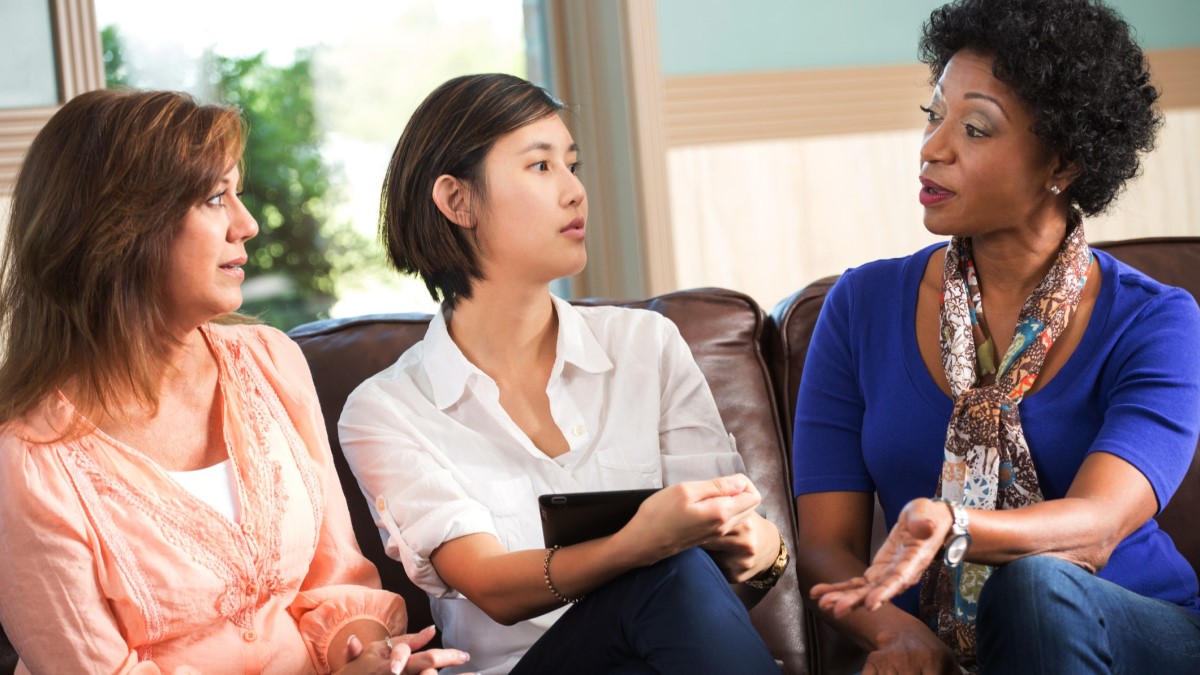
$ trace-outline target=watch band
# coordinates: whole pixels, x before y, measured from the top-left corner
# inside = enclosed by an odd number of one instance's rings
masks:
[[[951,512],[952,516],[951,528],[943,545],[943,561],[947,566],[952,568],[962,564],[969,549],[972,541],[969,529],[969,519],[966,509],[958,502],[944,498],[940,498],[937,500],[947,505]]]
[[[776,585],[789,563],[790,559],[782,534],[779,535],[780,543],[779,552],[776,559],[772,565],[762,571],[754,577],[744,582],[747,586],[762,590],[768,590]]]

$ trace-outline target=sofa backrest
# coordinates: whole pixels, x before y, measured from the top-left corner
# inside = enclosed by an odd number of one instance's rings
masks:
[[[826,294],[839,277],[831,276],[817,280],[776,304],[771,313],[771,320],[779,337],[780,348],[773,356],[772,367],[778,397],[785,407],[783,414],[785,434],[789,441],[789,466],[795,407],[806,355]],[[840,634],[806,606],[804,619],[810,628],[811,638],[809,645],[810,670],[823,675],[838,675],[856,673],[862,669],[866,654],[856,643]],[[882,510],[876,500],[872,538],[872,555],[886,535]]]
[[[776,325],[780,340],[780,348],[772,362],[779,398],[784,405],[784,425],[790,446],[798,390],[810,341],[825,296],[838,277],[832,276],[818,280],[776,304],[771,313],[771,320]],[[1103,250],[1161,282],[1188,290],[1200,303],[1200,237],[1168,237],[1093,243],[1093,247]],[[1200,575],[1200,529],[1196,522],[1200,507],[1200,453],[1198,451],[1182,484],[1167,507],[1157,517],[1160,527],[1170,534],[1178,548]],[[861,661],[861,652],[848,641],[837,636],[822,622],[810,618],[815,635],[812,657],[820,663],[814,670],[825,673],[853,672]],[[881,526],[883,516],[877,505],[872,551],[886,533]]]
[[[727,429],[734,435],[749,475],[763,495],[762,513],[780,528],[791,551],[795,552],[794,517],[783,422],[766,354],[774,348],[776,335],[759,306],[745,294],[715,288],[676,292],[637,302],[582,301],[582,304],[611,304],[657,311],[675,322],[707,379]],[[387,557],[361,491],[342,457],[336,425],[348,394],[363,380],[393,363],[405,350],[423,338],[429,319],[428,315],[379,315],[349,319],[320,321],[297,327],[290,332],[309,362],[320,399],[344,492],[347,497],[360,548],[378,566],[384,587],[403,594],[409,607],[409,625],[419,627],[432,623],[426,596],[408,580],[401,564]],[[808,673],[804,612],[794,568],[789,568],[783,579],[751,612],[752,620],[777,660],[784,661],[786,674]]]

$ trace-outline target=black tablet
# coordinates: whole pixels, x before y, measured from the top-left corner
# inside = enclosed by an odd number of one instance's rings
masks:
[[[550,494],[538,496],[545,547],[566,546],[613,534],[626,524],[634,515],[643,501],[658,489],[639,489],[635,490],[605,491]]]

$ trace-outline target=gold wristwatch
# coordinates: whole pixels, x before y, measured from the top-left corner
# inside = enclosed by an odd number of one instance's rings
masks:
[[[778,581],[789,564],[790,558],[781,533],[780,535],[780,546],[778,556],[772,565],[750,579],[744,582],[748,586],[761,590],[767,590],[775,586]]]

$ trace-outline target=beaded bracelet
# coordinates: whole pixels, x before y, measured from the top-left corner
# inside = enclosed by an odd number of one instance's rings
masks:
[[[562,547],[558,546],[547,549],[544,559],[543,568],[544,579],[547,587],[550,591],[560,602],[567,603],[577,603],[584,599],[585,595],[582,595],[575,598],[570,598],[563,595],[555,586],[551,580],[549,570],[550,562],[553,555]]]

